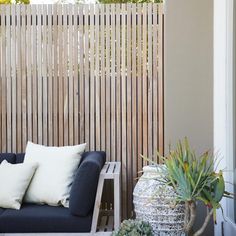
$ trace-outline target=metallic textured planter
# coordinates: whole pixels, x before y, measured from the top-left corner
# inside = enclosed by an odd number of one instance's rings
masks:
[[[171,187],[164,185],[161,181],[160,171],[160,167],[146,166],[143,169],[144,173],[139,180],[135,187],[133,194],[134,209],[136,214],[136,218],[141,220],[148,221],[152,225],[155,235],[160,236],[183,236],[184,216],[184,204],[179,204],[174,207],[175,201],[175,193]]]

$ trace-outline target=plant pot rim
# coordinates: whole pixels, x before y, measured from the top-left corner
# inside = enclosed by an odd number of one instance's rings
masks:
[[[163,167],[165,167],[165,165],[163,164],[160,164],[156,165],[148,165],[143,167],[143,172],[146,173],[153,173],[159,175],[163,172]]]

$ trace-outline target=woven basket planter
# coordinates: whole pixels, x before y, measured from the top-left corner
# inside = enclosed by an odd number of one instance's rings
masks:
[[[175,199],[176,195],[172,187],[164,185],[161,179],[160,173],[161,169],[160,166],[145,166],[143,169],[143,174],[136,185],[134,189],[133,195],[134,209],[136,214],[136,218],[141,220],[148,221],[152,225],[155,235],[160,236],[181,236],[186,235],[183,233],[184,219],[184,211],[185,209],[184,204],[175,205]]]

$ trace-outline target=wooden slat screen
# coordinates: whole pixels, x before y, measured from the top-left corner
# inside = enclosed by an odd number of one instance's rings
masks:
[[[143,154],[151,157],[155,154],[156,150],[163,151],[163,94],[162,67],[163,17],[161,4],[127,4],[81,5],[0,5],[0,152],[24,152],[27,140],[46,145],[71,145],[84,142],[88,144],[87,150],[106,150],[108,160],[113,161],[117,160],[122,162],[122,190],[123,216],[128,217],[132,209],[132,193],[136,178],[144,163],[138,154]],[[108,184],[105,194],[106,208],[112,204],[108,197],[111,185]]]

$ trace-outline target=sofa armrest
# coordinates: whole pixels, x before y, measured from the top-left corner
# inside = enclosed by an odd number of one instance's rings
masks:
[[[98,152],[87,152],[83,154],[82,158],[81,163],[78,169],[71,189],[69,203],[69,209],[71,214],[79,216],[87,216],[92,210],[94,206],[97,189],[98,182],[100,173],[103,167],[105,162],[106,156],[105,152]]]

